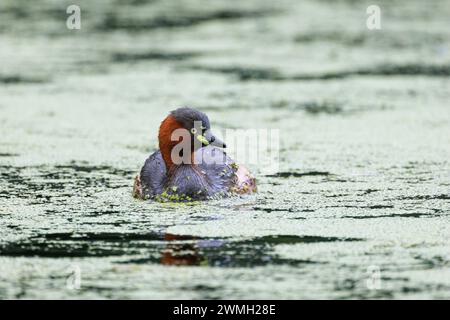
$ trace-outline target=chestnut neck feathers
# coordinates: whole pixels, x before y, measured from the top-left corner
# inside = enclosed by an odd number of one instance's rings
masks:
[[[172,134],[176,129],[183,128],[183,125],[178,121],[170,114],[161,124],[159,131],[159,137],[158,135],[159,143],[159,147],[164,161],[168,170],[173,166],[173,162],[171,158],[171,154],[172,150],[181,140],[172,141]]]

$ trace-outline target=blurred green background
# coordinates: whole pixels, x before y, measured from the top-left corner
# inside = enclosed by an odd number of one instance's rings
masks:
[[[449,1],[239,1],[235,0],[149,1],[33,1],[1,0],[0,13],[0,298],[158,298],[162,299],[291,298],[450,298],[449,244],[450,174],[450,54]],[[169,111],[185,104],[207,112],[214,128],[264,128],[280,130],[280,175],[264,175],[259,165],[250,166],[258,179],[259,193],[253,196],[186,205],[176,205],[137,201],[130,196],[134,177],[146,158],[157,146],[157,127]],[[73,3],[81,7],[81,30],[68,30],[66,8]],[[381,30],[368,30],[366,8],[373,3],[381,8]],[[81,271],[81,287],[76,291],[68,284],[73,271]],[[380,284],[375,290],[367,281]]]

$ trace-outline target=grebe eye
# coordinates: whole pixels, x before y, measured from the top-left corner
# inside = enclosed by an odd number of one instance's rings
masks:
[[[196,134],[197,133],[197,129],[195,128],[193,128],[190,130],[192,134]]]

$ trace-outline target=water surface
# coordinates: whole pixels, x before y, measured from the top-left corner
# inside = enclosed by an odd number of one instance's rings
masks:
[[[207,1],[95,1],[77,1],[82,10],[82,30],[76,31],[65,29],[66,1],[3,1],[0,13],[0,221],[0,298],[155,298],[162,299],[303,298],[314,299],[397,298],[450,298],[450,108],[450,30],[448,26],[450,7],[446,1],[379,1],[382,11],[382,30],[370,31],[365,28],[366,8],[370,3],[355,1]],[[130,196],[134,177],[148,154],[155,150],[158,125],[171,109],[186,104],[207,112],[216,130],[231,128],[280,128],[280,174],[266,174],[259,165],[250,166],[259,181],[258,195],[192,204],[172,204],[137,201]],[[81,288],[75,291],[68,286],[73,270],[81,271]],[[373,290],[372,270],[380,270],[380,289]]]

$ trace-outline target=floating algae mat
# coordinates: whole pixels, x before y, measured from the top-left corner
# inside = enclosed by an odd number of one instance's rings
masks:
[[[80,31],[66,29],[66,4],[48,0],[35,2],[3,0],[0,16],[0,142],[0,299],[59,298],[260,299],[450,298],[450,77],[450,30],[447,25],[450,11],[447,1],[378,2],[382,12],[381,30],[367,30],[365,23],[367,3],[350,1],[211,1],[206,7],[203,1],[79,1],[82,22]],[[266,128],[280,130],[279,173],[268,174],[257,164],[249,166],[258,180],[258,194],[194,203],[162,203],[136,200],[131,196],[134,178],[147,156],[157,148],[157,130],[170,110],[186,104],[207,113],[218,132],[228,129]],[[80,277],[79,287],[74,288],[68,281],[75,271]]]

